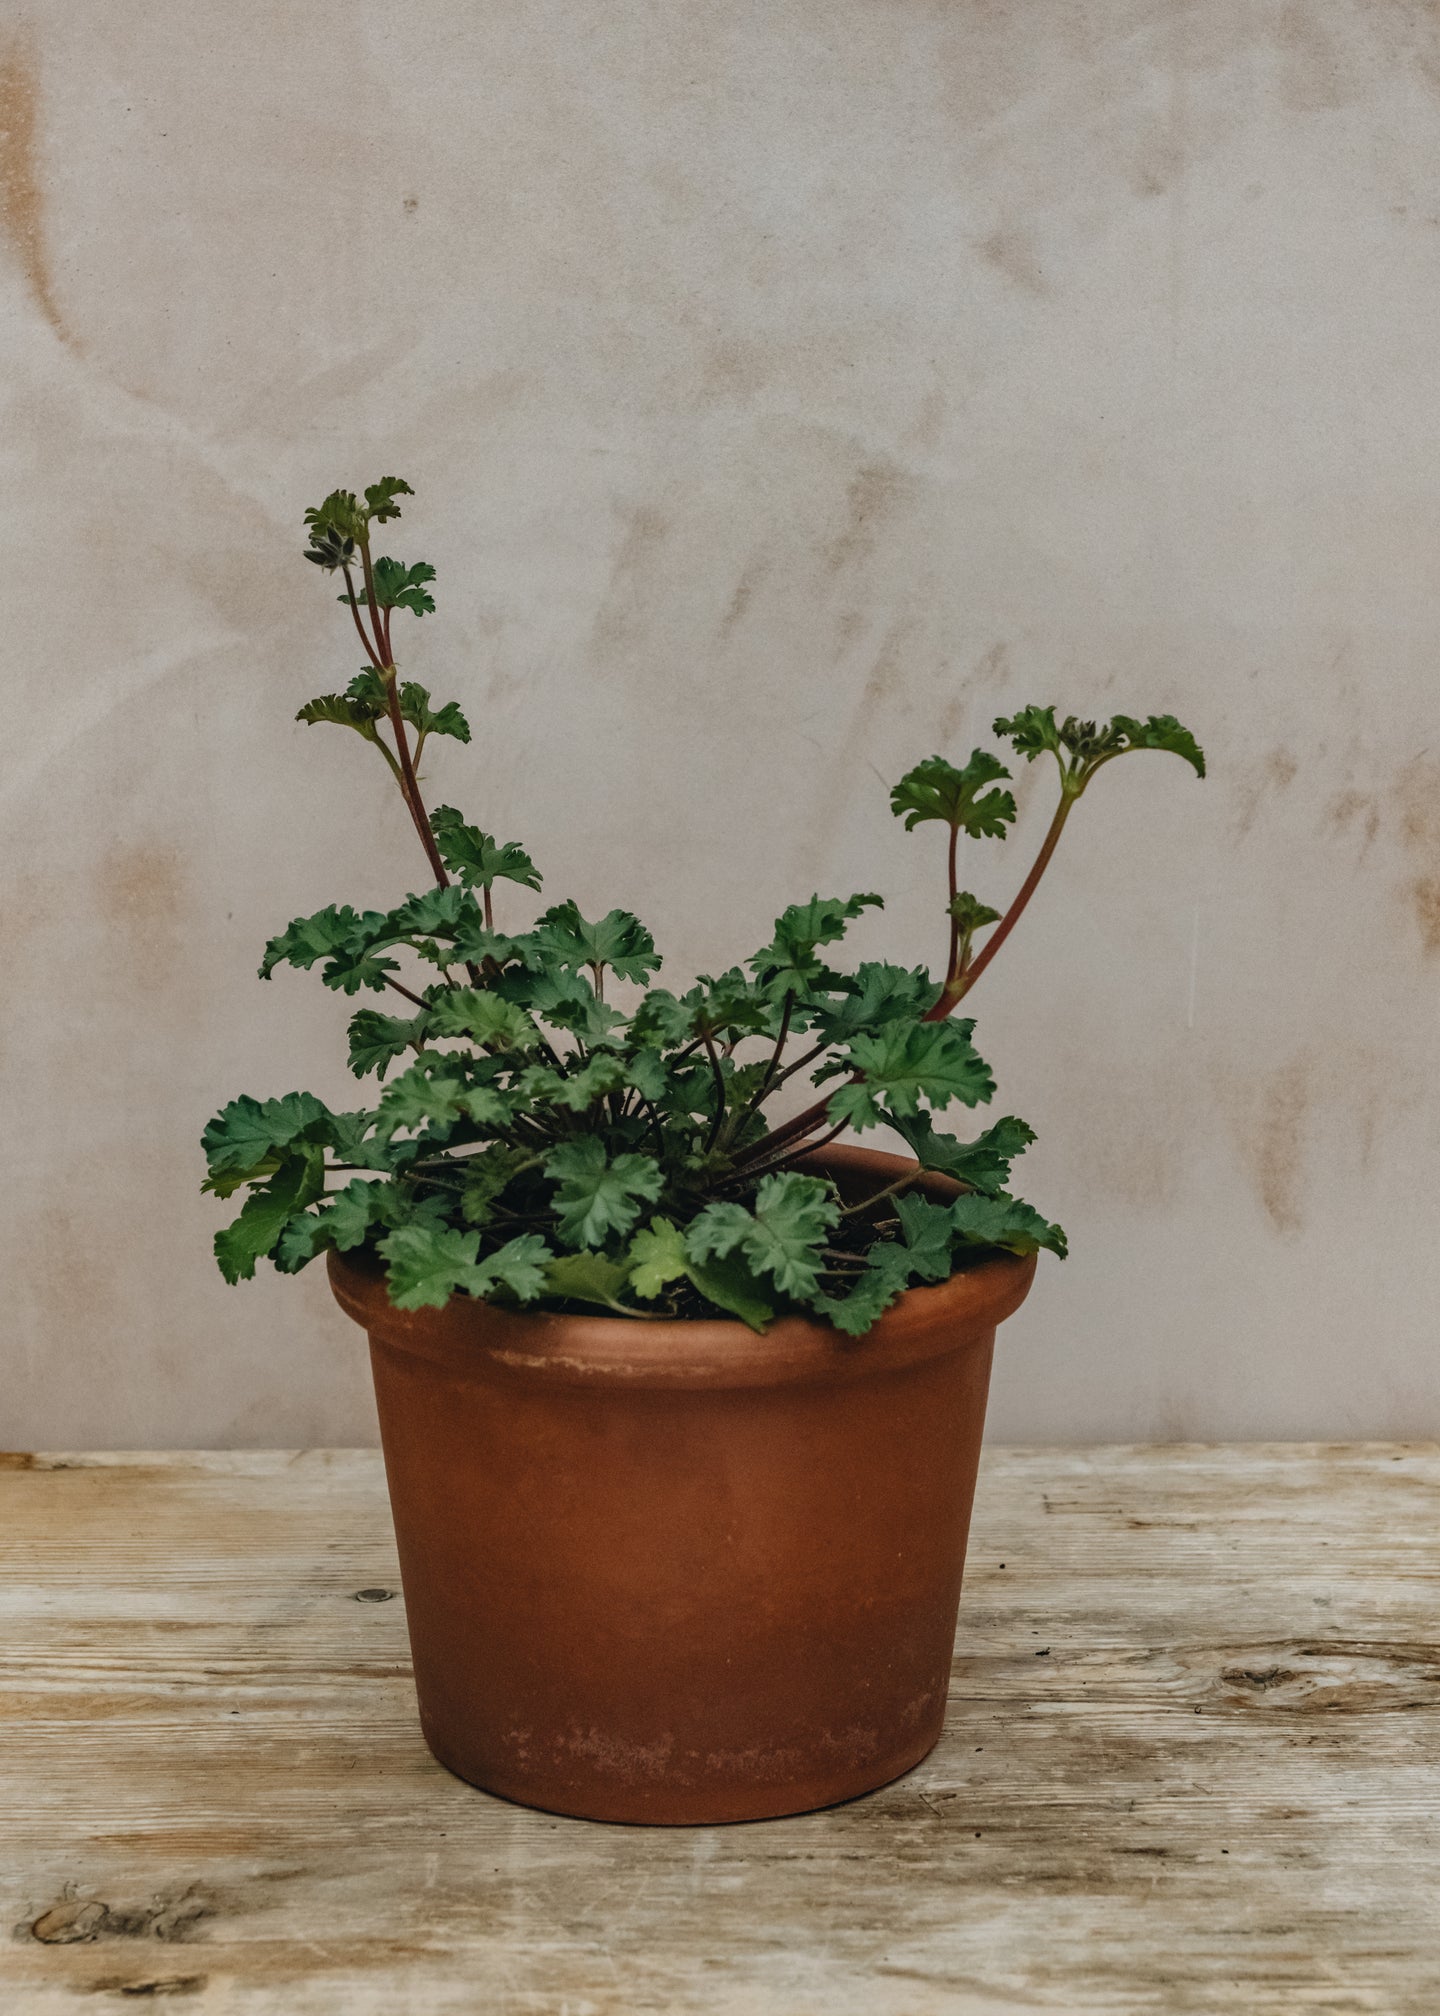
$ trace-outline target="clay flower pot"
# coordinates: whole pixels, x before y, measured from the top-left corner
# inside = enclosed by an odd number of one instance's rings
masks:
[[[941,1731],[995,1328],[1027,1294],[1035,1262],[995,1256],[937,1286],[911,1288],[865,1337],[851,1341],[816,1321],[785,1317],[761,1337],[734,1321],[658,1322],[513,1311],[459,1297],[442,1310],[395,1311],[378,1267],[331,1253],[330,1276],[340,1305],[368,1331],[424,1736],[437,1759],[465,1780],[530,1807],[609,1821],[692,1824],[761,1819],[820,1807],[881,1786],[924,1758]],[[853,1195],[879,1188],[912,1165],[868,1151],[830,1149],[819,1164]]]

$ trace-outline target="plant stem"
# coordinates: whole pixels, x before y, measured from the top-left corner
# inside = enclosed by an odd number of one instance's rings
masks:
[[[976,982],[1018,921],[1034,893],[1057,846],[1077,794],[1066,789],[1062,796],[1039,852],[1018,894],[982,949],[952,986],[948,986],[926,1019],[941,1020]]]
[[[917,1181],[922,1172],[918,1166],[881,1190],[851,1205],[842,1207],[841,1216],[847,1217],[865,1212],[889,1197],[898,1193]]]
[[[948,882],[951,911],[950,920],[950,941],[945,986],[947,990],[954,984],[960,970],[960,925],[953,908],[958,891],[957,882],[957,854],[959,827],[952,824],[949,831],[948,864]]]
[[[372,640],[365,628],[360,615],[359,601],[356,595],[353,579],[348,566],[343,566],[342,571],[346,585],[348,601],[357,632],[375,670],[384,676],[384,654],[376,642]]]
[[[714,1078],[716,1091],[716,1111],[704,1149],[707,1154],[714,1148],[725,1115],[726,1103],[725,1082],[712,1037],[707,1030],[703,1040]]]
[[[394,978],[385,975],[386,984],[421,1009],[426,1009],[430,1004],[426,1003],[423,999]]]
[[[402,790],[437,886],[443,888],[449,886],[449,877],[439,853],[419,791],[400,705],[398,678],[389,647],[388,627],[383,620],[375,587],[368,537],[359,542],[367,603],[375,636],[382,648],[383,661],[377,668],[387,687],[389,716],[402,776]]]

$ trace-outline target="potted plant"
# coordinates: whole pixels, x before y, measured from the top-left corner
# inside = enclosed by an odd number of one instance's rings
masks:
[[[941,1728],[994,1331],[1026,1296],[1040,1248],[1064,1256],[1064,1234],[1009,1191],[1010,1162],[1035,1137],[1013,1116],[964,1141],[936,1123],[948,1109],[988,1103],[995,1088],[961,1005],[1024,912],[1074,807],[1100,768],[1134,750],[1172,751],[1204,775],[1202,751],[1172,716],[1081,723],[1033,705],[994,726],[1018,756],[1056,761],[1060,799],[1036,860],[1004,915],[957,886],[959,836],[1003,839],[1017,812],[1003,761],[978,749],[962,767],[933,755],[898,781],[890,799],[908,829],[934,824],[946,845],[944,976],[875,960],[841,968],[834,948],[880,896],[812,897],[785,910],[754,956],[677,994],[653,983],[661,960],[644,925],[619,909],[593,922],[571,900],[540,907],[541,876],[526,850],[423,800],[419,766],[437,738],[470,739],[462,711],[398,675],[392,626],[431,613],[433,568],[379,555],[373,541],[411,489],[391,477],[307,511],[308,559],[335,581],[366,662],[346,688],[306,703],[300,721],[344,725],[375,749],[404,797],[430,883],[384,912],[332,906],[293,922],[267,945],[260,971],[313,966],[336,992],[385,998],[350,1015],[349,1064],[379,1088],[364,1109],[335,1113],[307,1092],[233,1100],[204,1131],[210,1190],[249,1197],[214,1243],[226,1279],[250,1277],[260,1257],[291,1273],[325,1253],[339,1304],[368,1330],[424,1734],[441,1763],[492,1792],[553,1811],[612,1820],[689,1823],[766,1817],[823,1805],[884,1784],[927,1754]],[[904,1139],[909,1158],[841,1143],[884,1124]]]

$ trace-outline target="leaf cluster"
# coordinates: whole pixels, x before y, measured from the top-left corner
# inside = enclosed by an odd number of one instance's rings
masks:
[[[957,842],[1006,838],[1018,814],[1005,762],[978,748],[962,766],[931,755],[894,785],[890,805],[907,830],[938,823],[948,831],[950,968],[939,981],[924,967],[841,958],[843,940],[883,900],[875,893],[813,897],[784,910],[754,954],[678,994],[656,983],[661,958],[646,926],[623,909],[590,918],[569,898],[497,929],[497,898],[536,897],[543,879],[524,845],[497,837],[447,804],[425,813],[416,771],[428,738],[472,739],[464,713],[397,674],[390,644],[392,612],[433,613],[433,567],[371,554],[372,527],[397,520],[409,484],[390,476],[360,493],[337,490],[305,515],[308,561],[344,576],[346,602],[371,662],[346,686],[305,703],[300,722],[345,726],[379,749],[404,795],[437,883],[381,911],[334,904],[292,921],[265,945],[260,976],[297,967],[351,1000],[348,1060],[365,1104],[339,1112],[306,1092],[232,1100],[204,1130],[208,1190],[244,1201],[214,1246],[226,1279],[249,1278],[262,1258],[291,1273],[328,1251],[370,1254],[400,1309],[436,1308],[458,1293],[516,1306],[591,1307],[627,1317],[734,1317],[760,1330],[786,1312],[808,1313],[858,1337],[908,1288],[938,1281],[992,1253],[1066,1252],[1064,1233],[1011,1191],[1011,1165],[1035,1137],[1018,1117],[956,1129],[954,1119],[989,1103],[996,1087],[967,1020],[954,1019],[975,933],[994,927],[1002,942],[1052,849],[1060,818],[1102,765],[1133,749],[1169,750],[1205,774],[1196,741],[1171,715],[1093,723],[1030,706],[994,726],[1026,762],[1053,753],[1061,773],[1061,815],[1023,892],[1007,914],[956,886]],[[915,1158],[901,1177],[866,1196],[844,1195],[809,1152],[839,1134],[891,1128]],[[776,1122],[771,1103],[799,1078],[813,1096],[802,1112]]]

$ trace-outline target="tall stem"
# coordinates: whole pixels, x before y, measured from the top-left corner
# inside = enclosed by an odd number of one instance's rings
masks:
[[[366,598],[376,639],[383,647],[383,662],[377,668],[386,684],[389,717],[401,771],[402,791],[436,883],[441,888],[449,886],[449,877],[439,853],[419,791],[400,705],[398,679],[388,643],[388,635],[376,594],[368,539],[362,539],[359,545],[365,584]],[[364,634],[356,612],[357,627]]]
[[[957,854],[959,827],[952,825],[949,831],[948,866],[948,881],[951,912],[950,921],[950,942],[945,985],[947,989],[952,986],[958,976],[960,963],[960,925],[953,908],[958,891],[957,882]]]
[[[980,952],[929,1012],[927,1019],[941,1019],[971,988],[1009,935],[1031,899],[1057,846],[1066,821],[1076,800],[1076,793],[1064,791],[1038,855],[1016,897]]]

